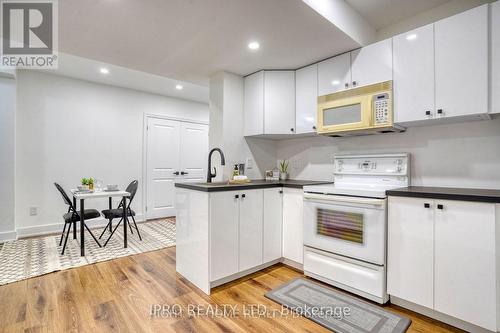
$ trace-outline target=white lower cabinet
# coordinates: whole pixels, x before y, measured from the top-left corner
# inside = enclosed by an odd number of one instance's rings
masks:
[[[491,97],[491,113],[500,113],[500,2],[497,1],[491,4],[491,73],[491,88],[490,92],[492,96]]]
[[[228,191],[226,192],[216,192],[210,194],[210,225],[209,229],[210,258],[210,280],[214,281],[238,272],[238,230],[239,208],[239,192],[235,191]]]
[[[210,254],[210,281],[215,281],[254,268],[282,257],[281,241],[282,237],[282,188],[277,188],[214,192],[209,194],[210,212],[209,242]]]
[[[278,259],[282,257],[282,241],[283,219],[283,188],[270,188],[264,190],[264,205],[263,228],[263,262],[269,262]]]
[[[496,330],[495,255],[495,204],[469,202],[436,200],[435,219],[435,245],[434,302],[434,309],[438,311],[491,330]]]
[[[262,259],[263,230],[263,190],[249,190],[247,191],[240,191],[239,198],[239,203],[240,207],[239,212],[239,272],[243,271],[259,265],[263,263]]]
[[[429,204],[433,200],[398,197],[389,197],[388,248],[388,294],[392,295],[429,308],[433,308],[433,264],[434,224],[433,219],[434,211]]]
[[[412,302],[492,331],[497,329],[497,305],[495,253],[495,204],[446,200],[394,197],[389,197],[388,270],[388,294]]]
[[[303,190],[301,189],[283,188],[283,258],[290,260],[303,265]]]

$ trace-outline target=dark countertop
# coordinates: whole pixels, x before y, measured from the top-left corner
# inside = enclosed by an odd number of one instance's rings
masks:
[[[176,183],[175,186],[181,188],[200,191],[208,192],[227,191],[235,190],[256,189],[262,188],[281,187],[296,188],[300,189],[304,186],[311,185],[315,185],[328,184],[333,182],[321,181],[295,180],[277,181],[255,180],[251,180],[251,183],[239,184],[230,184],[227,182],[201,183]]]
[[[404,188],[396,189],[386,191],[387,196],[415,197],[420,198],[429,198],[446,200],[450,200],[473,201],[477,202],[500,203],[500,190],[486,189],[456,188],[434,187],[412,186]]]

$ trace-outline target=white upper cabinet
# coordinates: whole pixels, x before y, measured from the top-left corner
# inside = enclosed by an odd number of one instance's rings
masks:
[[[294,134],[295,130],[295,71],[261,71],[245,77],[244,83],[244,136],[250,136],[268,134]]]
[[[435,54],[436,110],[437,116],[451,117],[476,114],[488,113],[488,5],[483,5],[454,16],[444,19],[435,23]]]
[[[296,102],[296,133],[298,134],[316,132],[316,126],[317,105],[318,89],[318,64],[314,64],[300,69],[295,72],[296,96],[295,94]]]
[[[350,53],[345,53],[318,63],[318,96],[325,95],[346,89],[351,87],[351,70]]]
[[[352,80],[351,84],[353,88],[377,83],[392,80],[392,39],[386,39],[351,52],[351,66]]]
[[[435,114],[434,101],[434,25],[431,24],[394,37],[393,40],[393,52],[394,80],[393,84],[394,88],[394,111],[395,122],[398,123],[423,120],[432,118]]]
[[[496,1],[495,3],[491,4],[491,35],[492,45],[491,43],[492,51],[491,49],[492,54],[491,58],[492,64],[492,69],[491,96],[492,100],[491,109],[491,113],[500,113],[500,1]]]
[[[263,134],[264,132],[264,72],[261,71],[248,76],[244,80],[244,135],[247,136]]]
[[[293,134],[295,131],[295,71],[264,71],[264,134]]]

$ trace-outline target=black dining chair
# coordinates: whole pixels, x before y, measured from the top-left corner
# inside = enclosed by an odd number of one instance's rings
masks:
[[[68,212],[63,215],[64,222],[65,222],[60,241],[58,246],[61,246],[64,238],[64,244],[61,255],[64,255],[65,250],[70,232],[72,226],[76,236],[76,223],[80,221],[80,212],[77,211],[72,202],[62,187],[57,183],[53,183],[62,196],[64,201],[68,206]],[[95,209],[85,209],[83,215],[84,213],[84,220],[90,219],[97,218],[101,216],[99,212]],[[100,247],[102,247],[94,235],[89,228],[85,222],[84,226],[98,245]],[[67,226],[68,228],[66,232]]]
[[[101,211],[105,218],[109,220],[108,225],[104,229],[99,237],[100,240],[108,228],[112,223],[113,219],[120,218],[120,220],[114,228],[104,245],[105,247],[121,223],[124,219],[123,208],[123,200],[121,200],[118,208],[114,209],[108,209]],[[126,206],[127,217],[131,217],[135,228],[138,234],[140,240],[142,240],[135,218],[136,213],[130,208],[132,202],[134,198],[138,188],[138,181],[134,180],[127,186],[126,191],[130,193],[130,196],[127,201],[127,208]],[[129,221],[128,226],[133,235],[132,227]]]

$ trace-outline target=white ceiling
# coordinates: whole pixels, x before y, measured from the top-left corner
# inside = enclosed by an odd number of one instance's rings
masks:
[[[59,52],[58,63],[58,67],[56,70],[52,69],[40,70],[40,71],[74,78],[87,81],[94,82],[156,94],[205,103],[208,103],[209,95],[207,86],[198,85],[187,82],[172,79],[162,76],[156,75],[106,63]],[[110,72],[107,74],[100,73],[101,68],[105,68]],[[181,90],[176,89],[176,85],[180,85],[184,88]]]
[[[59,0],[59,49],[63,52],[175,79],[208,86],[208,77],[220,69],[243,75],[262,69],[296,68],[357,47],[354,41],[300,0],[84,0]],[[250,40],[258,40],[262,46],[258,52],[250,52],[246,47]]]
[[[434,8],[450,1],[451,0],[344,0],[367,20],[372,27],[376,29],[381,29],[427,10]]]
[[[60,0],[59,5],[59,50],[65,53],[151,74],[208,87],[208,78],[217,71],[223,70],[244,75],[263,69],[293,69],[359,47],[358,43],[307,5],[301,0],[75,0]],[[383,28],[445,3],[450,0],[344,0],[352,7],[375,29]],[[248,50],[247,43],[254,40],[260,41],[261,49],[256,52]],[[198,92],[197,96],[207,96],[206,92]]]

